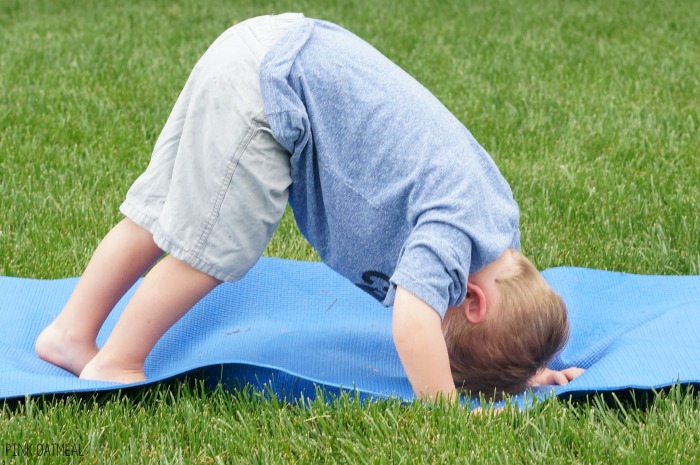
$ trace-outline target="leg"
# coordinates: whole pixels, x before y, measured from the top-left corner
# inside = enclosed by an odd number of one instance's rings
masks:
[[[144,379],[143,364],[148,354],[161,336],[202,297],[223,280],[238,280],[259,258],[284,212],[291,180],[289,154],[275,140],[263,117],[264,111],[259,81],[259,62],[272,45],[284,32],[283,28],[261,19],[253,31],[243,23],[233,28],[208,49],[193,71],[158,141],[149,167],[131,188],[121,209],[158,219],[161,237],[156,238],[171,254],[153,268],[134,295],[104,346],[79,374],[82,378],[130,382]],[[216,278],[197,270],[176,257],[198,265]]]
[[[171,256],[167,256],[152,269],[141,284],[128,304],[110,336],[103,347],[85,367],[79,377],[85,379],[105,380],[128,383],[145,379],[143,368],[145,359],[162,335],[198,301],[221,282],[218,280]]]
[[[149,232],[125,218],[108,233],[97,248],[72,294],[62,311],[56,318],[38,337],[36,343],[37,354],[43,359],[78,375],[98,351],[95,340],[102,325],[116,303],[136,281],[163,253],[155,244]]]

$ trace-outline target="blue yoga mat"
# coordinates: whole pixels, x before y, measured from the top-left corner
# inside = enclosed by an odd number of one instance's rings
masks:
[[[271,390],[285,398],[314,395],[317,386],[335,393],[350,389],[367,398],[396,397],[409,400],[414,397],[391,340],[391,311],[322,264],[263,257],[241,282],[221,285],[202,300],[160,340],[146,362],[146,385],[182,375],[207,378],[208,382],[236,386],[248,383]],[[700,384],[700,276],[644,276],[577,268],[556,268],[543,271],[545,277],[569,305],[572,330],[569,345],[549,366],[556,369],[574,365],[588,370],[567,386],[536,389],[536,395],[577,395],[627,389],[655,389],[677,384]],[[0,276],[0,398],[16,398],[31,395],[112,390],[125,387],[112,383],[81,380],[69,373],[39,359],[32,348],[37,335],[63,307],[78,279],[42,280]],[[117,306],[98,337],[98,345],[103,344],[133,290]]]

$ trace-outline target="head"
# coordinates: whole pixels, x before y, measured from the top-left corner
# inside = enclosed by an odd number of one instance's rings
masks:
[[[457,388],[474,394],[482,393],[489,398],[499,398],[504,394],[515,394],[527,388],[530,379],[552,359],[556,353],[562,349],[568,339],[569,327],[567,312],[564,302],[550,287],[532,263],[522,254],[509,248],[499,259],[470,276],[467,285],[467,296],[460,306],[449,308],[443,322],[443,330],[448,350],[453,377]]]

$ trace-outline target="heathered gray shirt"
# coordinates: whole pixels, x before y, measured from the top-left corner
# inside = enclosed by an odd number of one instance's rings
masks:
[[[266,115],[275,138],[291,153],[292,184],[289,198],[298,226],[326,264],[387,305],[392,305],[396,284],[406,288],[444,316],[447,306],[460,304],[465,297],[467,276],[498,258],[507,247],[519,248],[518,209],[507,183],[492,160],[464,126],[429,91],[365,41],[334,24],[305,18],[266,54],[259,73]]]

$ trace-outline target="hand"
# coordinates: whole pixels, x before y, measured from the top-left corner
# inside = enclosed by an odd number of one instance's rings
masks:
[[[559,371],[557,371],[546,368],[542,369],[534,376],[530,380],[529,385],[532,387],[544,385],[566,385],[570,381],[582,374],[586,370],[576,367],[572,367]]]

